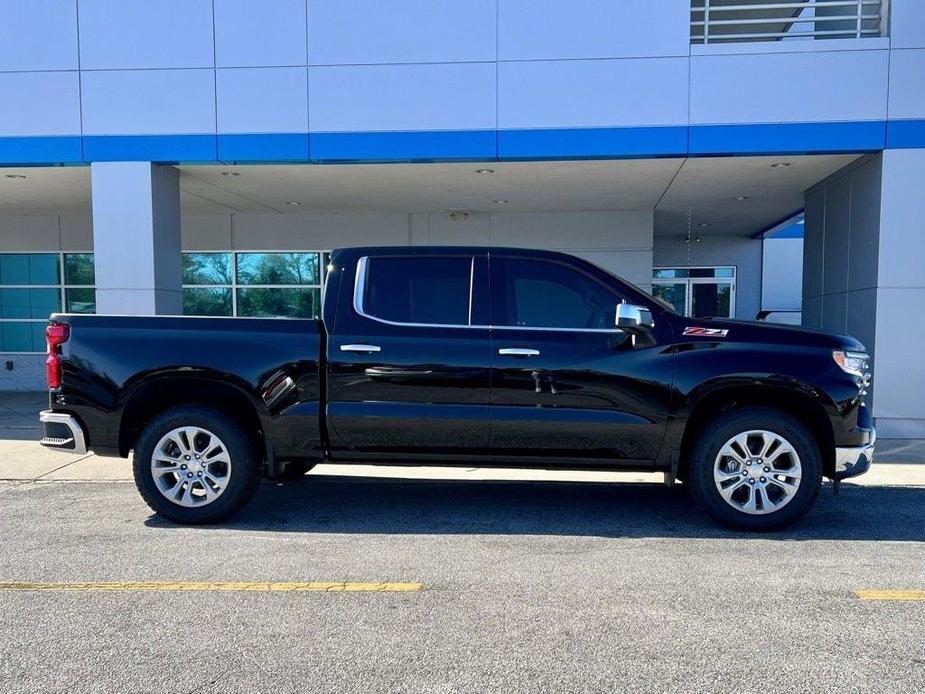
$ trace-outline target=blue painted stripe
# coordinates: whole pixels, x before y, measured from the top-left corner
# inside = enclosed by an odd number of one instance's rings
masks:
[[[312,162],[384,162],[435,161],[472,161],[493,160],[497,158],[497,131],[474,130],[470,131],[393,132],[337,133],[310,133],[310,151]]]
[[[887,148],[925,148],[925,120],[890,120],[887,125],[887,137],[886,135]]]
[[[149,161],[170,163],[179,162],[218,162],[216,135],[101,135],[99,136],[85,136],[83,150],[85,162],[102,161]]]
[[[309,135],[305,133],[268,133],[264,134],[218,134],[218,160],[227,163],[268,162],[304,162],[309,160]]]
[[[141,135],[57,136],[0,137],[0,165],[75,164],[97,161],[149,161],[169,163],[272,162],[410,162],[642,158],[672,156],[729,156],[755,154],[800,154],[877,151],[886,148],[925,147],[925,119],[915,120],[694,126],[512,130],[331,133]]]
[[[682,156],[687,152],[688,128],[684,126],[668,126],[662,127],[584,128],[512,130],[499,131],[498,137],[499,159],[507,160],[575,159]]]
[[[28,165],[33,164],[77,164],[83,161],[81,136],[50,136],[46,137],[28,136],[22,137],[0,137],[0,163],[5,165],[16,164]]]
[[[804,123],[690,126],[689,153],[693,155],[780,154],[796,154],[874,151],[883,149],[886,144],[886,121],[861,121],[855,122]]]

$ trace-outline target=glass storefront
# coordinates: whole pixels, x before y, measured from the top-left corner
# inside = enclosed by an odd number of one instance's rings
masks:
[[[735,313],[735,292],[736,268],[732,266],[720,267],[670,268],[654,268],[653,273],[653,294],[673,305],[676,311],[682,315],[694,317],[733,317]]]

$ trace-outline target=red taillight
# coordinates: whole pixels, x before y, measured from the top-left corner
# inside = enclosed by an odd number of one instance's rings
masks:
[[[49,389],[57,389],[61,387],[62,374],[61,361],[59,354],[59,347],[69,339],[70,328],[68,324],[52,323],[46,327],[46,337],[48,348],[48,356],[46,360],[46,374]]]

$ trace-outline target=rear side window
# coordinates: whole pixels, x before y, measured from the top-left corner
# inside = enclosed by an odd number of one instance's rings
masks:
[[[498,326],[575,329],[614,329],[616,306],[622,298],[592,278],[577,270],[556,262],[509,258],[491,258],[493,314],[492,323]]]
[[[385,320],[402,323],[468,325],[470,314],[470,286],[472,271],[472,257],[416,257],[387,257],[367,259],[361,309],[367,315]]]

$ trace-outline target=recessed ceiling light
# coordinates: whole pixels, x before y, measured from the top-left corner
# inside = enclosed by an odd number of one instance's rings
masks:
[[[789,167],[791,163],[787,162],[777,162],[772,164],[771,163],[771,168],[782,168]]]
[[[738,196],[734,197],[734,200],[741,201],[748,200],[750,196],[743,195]]]
[[[11,179],[24,179],[28,178],[24,175],[20,174],[5,174],[5,177]]]
[[[478,174],[490,174],[494,173],[494,170],[489,168],[481,168],[474,171]]]
[[[236,177],[240,176],[240,173],[235,171],[223,171],[222,170],[221,175],[225,176],[229,176]]]
[[[701,222],[703,223],[699,223],[697,226],[701,228],[709,228],[711,225],[709,223]]]
[[[510,202],[506,199],[497,199],[493,201],[496,204],[507,204]]]
[[[302,205],[302,203],[297,201],[288,201],[284,204],[291,206],[297,207]]]

